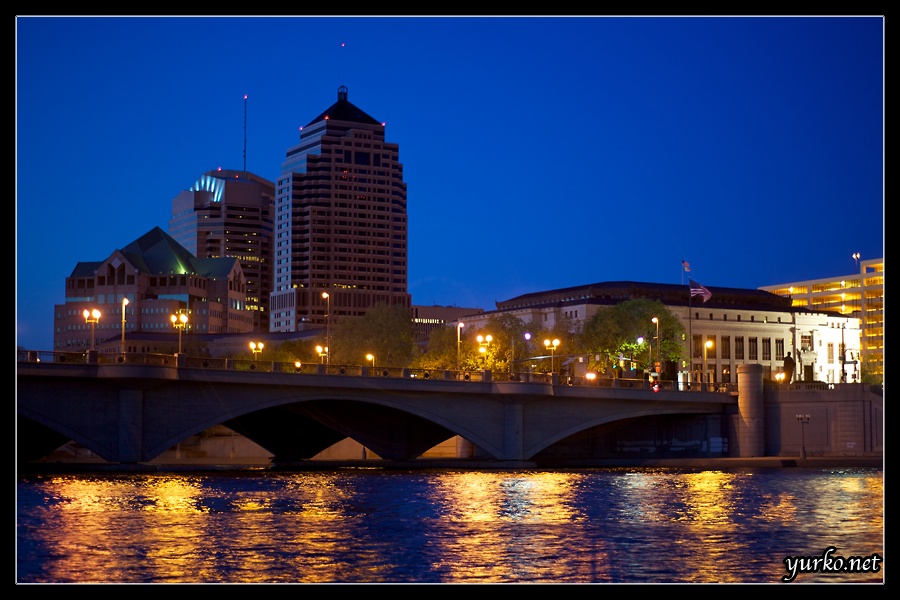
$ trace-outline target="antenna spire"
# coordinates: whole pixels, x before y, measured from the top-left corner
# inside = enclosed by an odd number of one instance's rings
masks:
[[[248,97],[246,93],[244,96],[244,133],[243,156],[243,171],[247,172],[246,171],[246,155],[247,133],[247,99]]]

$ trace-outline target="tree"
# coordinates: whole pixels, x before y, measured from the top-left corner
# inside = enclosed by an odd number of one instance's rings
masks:
[[[483,330],[491,334],[493,339],[491,344],[487,346],[487,353],[491,370],[513,372],[521,370],[522,360],[530,356],[531,340],[531,332],[534,328],[532,323],[526,323],[514,315],[507,313],[489,316],[487,323]],[[529,339],[524,338],[527,332]]]
[[[648,368],[655,363],[658,350],[661,363],[681,360],[684,329],[680,322],[665,305],[654,299],[633,299],[602,309],[585,321],[581,331],[579,345],[584,352],[589,355],[588,367],[611,377],[619,366],[623,357],[634,366],[641,369]],[[656,325],[652,321],[653,316],[659,319],[659,340],[655,339],[657,331]],[[644,343],[638,344],[638,337],[644,337]]]
[[[333,325],[330,343],[332,347],[330,351],[332,364],[365,364],[366,355],[370,353],[375,356],[377,365],[391,367],[408,367],[419,352],[414,339],[416,330],[409,309],[399,306],[389,306],[383,303],[371,307],[363,317],[343,320]]]
[[[283,362],[292,363],[299,362],[302,364],[319,363],[321,360],[318,354],[315,350],[315,343],[311,341],[290,340],[277,344],[273,344],[271,349],[267,345],[268,355],[269,359],[278,362]]]
[[[434,328],[431,333],[425,351],[414,359],[412,366],[418,368],[432,370],[455,370],[457,355],[457,327],[447,327]]]

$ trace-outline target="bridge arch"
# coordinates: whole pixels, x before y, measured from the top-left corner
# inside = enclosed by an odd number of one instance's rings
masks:
[[[699,391],[689,392],[593,386],[560,386],[548,381],[466,381],[443,378],[379,377],[285,372],[242,371],[175,366],[144,368],[134,364],[82,365],[27,362],[18,364],[17,399],[19,414],[75,440],[110,462],[139,462],[152,460],[181,442],[216,425],[225,425],[263,447],[281,461],[303,460],[349,436],[385,459],[414,459],[441,442],[458,435],[478,447],[479,456],[504,461],[525,461],[553,444],[581,431],[617,420],[654,415],[719,412],[738,400],[730,394]]]

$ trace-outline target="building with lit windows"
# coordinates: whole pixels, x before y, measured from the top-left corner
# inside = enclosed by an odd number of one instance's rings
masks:
[[[737,383],[737,367],[742,364],[762,364],[765,379],[775,381],[784,368],[784,358],[790,352],[796,363],[793,381],[838,383],[859,381],[858,366],[840,360],[845,349],[847,357],[859,352],[860,342],[859,319],[846,317],[838,312],[795,307],[790,299],[762,290],[707,286],[702,288],[710,293],[708,300],[692,295],[690,285],[665,284],[621,281],[599,283],[527,294],[497,303],[497,310],[460,317],[467,331],[485,331],[490,316],[506,313],[516,316],[525,324],[544,331],[567,329],[574,336],[582,323],[603,309],[625,301],[642,298],[659,301],[679,320],[685,333],[680,342],[684,359],[678,364],[663,361],[661,368],[666,378],[682,382]],[[582,375],[592,357],[574,354],[566,348],[568,340],[564,336],[555,354],[562,373],[572,376]],[[541,340],[531,339],[529,349],[533,358],[548,358]],[[654,325],[650,321],[642,335],[650,341],[655,334]]]
[[[380,304],[410,308],[411,300],[407,290],[407,190],[399,157],[399,145],[385,141],[385,126],[349,102],[347,87],[341,86],[335,103],[300,130],[300,143],[288,149],[276,185],[274,258],[274,286],[270,298],[270,332],[289,332],[331,325],[345,318],[363,316],[370,307]]]
[[[272,244],[275,197],[274,183],[249,172],[219,169],[204,174],[187,190],[181,192],[173,200],[168,232],[183,247],[198,258],[213,258],[234,257],[240,261],[247,292],[246,309],[252,312],[254,332],[269,332],[268,305],[272,282],[273,248]]]
[[[759,288],[790,299],[793,307],[818,311],[825,310],[835,312],[847,318],[848,328],[850,320],[858,320],[860,329],[861,341],[858,351],[848,346],[845,360],[853,366],[858,367],[883,382],[884,376],[884,258],[858,261],[860,272],[835,277],[765,286]],[[816,350],[810,343],[801,342],[801,354]]]
[[[485,312],[480,308],[468,308],[449,306],[426,306],[412,305],[413,321],[416,327],[416,341],[421,347],[426,347],[432,332],[437,329],[447,327],[449,323],[455,323],[461,317]]]
[[[252,313],[244,308],[246,289],[240,263],[236,258],[197,258],[157,226],[124,248],[114,251],[103,261],[79,262],[65,282],[65,303],[54,307],[54,351],[84,351],[94,346],[99,353],[148,353],[173,351],[173,316],[187,315],[187,320],[179,335],[235,333],[248,333],[253,330]],[[99,310],[99,317],[93,322],[88,321],[83,312]],[[169,334],[164,337],[144,334]]]

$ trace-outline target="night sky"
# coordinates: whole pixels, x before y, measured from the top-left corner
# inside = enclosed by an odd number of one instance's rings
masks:
[[[157,226],[167,231],[172,199],[212,168],[243,169],[276,181],[287,149],[299,141],[299,130],[337,100],[338,86],[347,85],[350,102],[386,125],[386,141],[398,144],[408,190],[409,238],[409,289],[414,304],[486,308],[521,294],[604,281],[687,282],[682,260],[702,285],[748,288],[855,273],[854,252],[863,260],[884,257],[884,17],[25,17],[16,18],[16,286],[17,344],[31,349],[52,350],[54,306],[65,301],[65,281],[79,261],[100,261]]]

